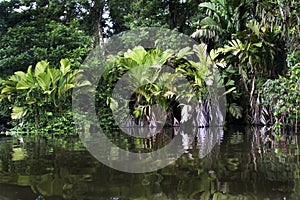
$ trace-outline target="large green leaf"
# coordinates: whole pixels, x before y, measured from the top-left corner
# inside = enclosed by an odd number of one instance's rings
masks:
[[[176,56],[178,59],[185,58],[186,58],[186,56],[194,54],[193,53],[193,52],[191,48],[190,47],[186,47],[182,49],[176,54]]]
[[[207,45],[203,43],[202,43],[198,45],[194,45],[193,48],[194,51],[199,59],[199,63],[195,63],[197,64],[194,66],[198,68],[198,70],[208,69],[208,68],[212,63],[213,65],[213,63],[207,52]]]
[[[17,82],[21,80],[23,78],[18,75],[14,74],[15,75],[10,76],[8,80],[8,81]],[[7,84],[7,82],[5,81],[2,82],[5,84]]]
[[[229,107],[229,111],[231,115],[237,119],[241,118],[242,116],[242,107],[239,106],[235,103],[231,103]]]
[[[11,115],[12,120],[13,119],[20,119],[26,115],[27,113],[27,109],[24,107],[13,107]]]
[[[60,98],[65,97],[67,92],[71,89],[74,88],[74,84],[64,84],[63,86],[59,87],[58,92],[58,97]]]
[[[203,28],[208,28],[212,30],[215,30],[220,31],[222,29],[221,24],[220,24],[217,22],[212,18],[208,16],[209,17],[204,17],[206,18],[202,19],[200,23]]]
[[[215,30],[211,30],[207,28],[201,28],[197,30],[190,36],[193,38],[200,38],[204,37],[209,38],[214,38],[216,36],[216,32]]]
[[[217,11],[216,6],[214,3],[208,2],[204,2],[202,3],[201,4],[200,2],[199,7],[204,8],[206,8],[212,11]]]
[[[32,71],[32,65],[30,65],[27,70],[27,75],[28,75],[32,76],[33,72]]]
[[[162,66],[165,62],[166,64],[166,61],[175,53],[171,50],[167,50],[165,51],[160,55],[162,56],[159,56],[160,61],[159,62]]]
[[[19,79],[25,79],[26,77],[26,73],[25,73],[21,71],[18,71],[14,73],[15,75],[19,77]]]
[[[18,90],[31,89],[36,88],[35,81],[32,76],[26,76],[26,78],[21,80],[17,83],[16,87]]]
[[[12,93],[16,91],[16,87],[8,86],[6,86],[2,89],[1,94],[9,93]]]
[[[36,77],[36,78],[39,85],[42,89],[45,93],[45,91],[49,91],[50,89],[51,84],[51,80],[50,75],[45,72],[41,73]]]
[[[35,68],[35,73],[34,71],[35,75],[36,76],[37,76],[41,73],[45,72],[46,69],[49,65],[49,63],[45,61],[42,61],[38,62]]]
[[[129,58],[120,58],[120,60],[118,60],[116,64],[119,66],[124,67],[126,69],[130,69],[136,66],[138,66],[138,63],[136,61]]]
[[[144,60],[145,57],[147,53],[145,49],[141,46],[138,46],[136,47],[132,50],[128,50],[124,55],[125,58],[129,58],[133,60],[139,65],[143,64]]]
[[[57,69],[53,68],[48,68],[47,71],[47,75],[48,73],[51,79],[51,84],[53,85],[57,84],[56,83],[60,78],[60,73]]]
[[[69,66],[71,66],[70,61],[66,59],[62,59],[60,62],[60,69],[62,73],[63,77],[64,76],[71,71],[71,67]]]

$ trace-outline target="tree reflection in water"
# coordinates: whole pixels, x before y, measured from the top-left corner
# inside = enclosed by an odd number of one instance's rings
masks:
[[[0,138],[0,199],[35,199],[40,195],[46,199],[109,199],[113,198],[128,199],[220,199],[224,198],[239,199],[281,199],[285,197],[289,199],[300,199],[299,162],[299,147],[298,136],[292,133],[283,133],[279,135],[271,132],[264,128],[251,128],[229,129],[225,131],[220,127],[213,130],[206,128],[193,129],[196,133],[196,139],[178,128],[170,129],[164,129],[158,132],[149,132],[149,139],[136,138],[116,132],[107,134],[110,139],[121,148],[134,152],[150,152],[160,148],[169,143],[176,134],[182,139],[177,141],[186,152],[175,162],[164,168],[151,173],[133,174],[117,171],[103,165],[88,153],[79,138],[47,138],[35,137],[31,138],[25,137],[23,145],[19,143],[17,138],[6,139]],[[116,153],[113,148],[106,152],[112,155]]]

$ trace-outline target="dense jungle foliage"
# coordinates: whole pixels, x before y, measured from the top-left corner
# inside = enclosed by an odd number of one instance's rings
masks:
[[[79,68],[88,54],[94,47],[101,46],[112,36],[128,30],[133,30],[143,27],[156,27],[174,30],[189,36],[199,43],[192,49],[172,50],[174,41],[170,41],[170,50],[159,48],[165,44],[158,40],[154,49],[136,47],[116,55],[106,67],[106,75],[99,81],[97,100],[101,126],[114,126],[112,111],[115,105],[115,100],[110,94],[115,83],[122,74],[138,65],[166,65],[171,60],[175,70],[188,77],[199,100],[200,109],[197,121],[198,126],[210,126],[212,108],[216,106],[213,101],[208,100],[205,92],[207,84],[205,80],[209,66],[215,66],[220,74],[220,80],[225,86],[227,116],[218,125],[240,123],[270,126],[276,130],[289,129],[295,132],[299,131],[300,111],[299,106],[300,94],[300,2],[295,0],[261,0],[139,0],[135,1],[99,0],[86,1],[80,0],[2,0],[0,4],[0,86],[1,90],[0,107],[1,131],[11,130],[32,132],[42,130],[46,133],[57,132],[62,134],[75,132],[72,121],[72,90],[75,86],[74,77],[80,73]],[[159,102],[167,111],[170,125],[180,124],[180,109],[178,110],[171,87],[160,87],[159,82],[155,84],[149,82],[135,92],[132,104],[131,113],[137,125],[149,124],[151,116],[149,106]],[[135,40],[144,39],[147,33],[135,37],[125,39],[124,46]],[[193,53],[201,59],[198,63],[193,63],[186,57]],[[87,83],[78,86],[84,87]],[[164,78],[171,80],[170,76]],[[138,80],[142,77],[134,77]]]

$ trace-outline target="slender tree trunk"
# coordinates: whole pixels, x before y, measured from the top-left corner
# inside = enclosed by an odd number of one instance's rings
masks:
[[[99,44],[98,44],[101,48],[103,45],[104,39],[102,23],[104,9],[105,5],[105,1],[103,0],[95,0],[94,3],[93,7],[91,8],[92,16],[94,16],[96,21],[95,20],[96,24],[95,26],[97,33],[96,32],[95,36],[97,39]]]
[[[175,7],[174,0],[169,0],[168,4],[169,8],[169,28],[172,29],[176,28],[176,16],[175,11],[176,13]]]
[[[103,10],[104,6],[102,6],[97,9],[99,9],[98,12],[97,27],[98,31],[99,43],[100,49],[102,46],[104,41],[103,30],[102,23],[101,25],[102,20]]]
[[[299,15],[297,15],[298,27],[298,40],[300,40],[300,19]]]

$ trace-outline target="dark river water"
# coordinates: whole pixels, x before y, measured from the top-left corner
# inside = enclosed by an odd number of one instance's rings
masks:
[[[259,128],[229,128],[225,130],[219,130],[215,133],[211,133],[205,129],[196,129],[196,138],[190,138],[173,129],[166,130],[148,139],[142,139],[127,137],[117,132],[111,131],[109,136],[115,144],[124,149],[135,152],[152,151],[168,144],[176,134],[181,134],[181,144],[186,151],[181,157],[168,166],[153,172],[145,173],[126,173],[111,168],[104,165],[91,155],[78,137],[70,137],[66,138],[58,137],[0,137],[0,200],[51,200],[68,199],[73,200],[78,199],[83,200],[106,199],[110,200],[127,199],[238,199],[300,199],[300,185],[299,172],[300,168],[299,155],[299,145],[298,136],[291,134],[286,134],[281,137],[275,134]]]

